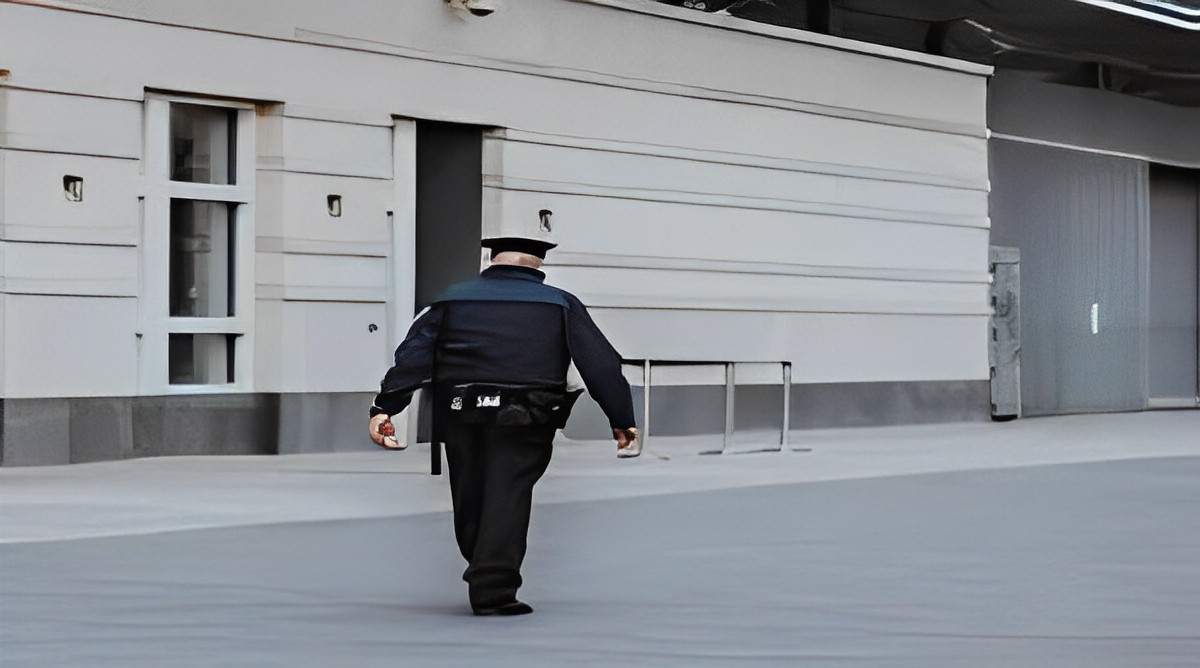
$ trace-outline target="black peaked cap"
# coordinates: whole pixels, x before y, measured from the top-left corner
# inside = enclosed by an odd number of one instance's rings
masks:
[[[482,239],[481,247],[490,249],[493,258],[500,252],[517,252],[529,254],[544,259],[549,250],[555,248],[557,244],[537,239],[514,237],[500,237],[494,238]]]

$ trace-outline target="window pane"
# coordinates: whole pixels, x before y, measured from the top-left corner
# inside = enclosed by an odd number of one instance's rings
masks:
[[[235,343],[238,335],[232,334],[169,334],[169,383],[173,385],[184,384],[192,385],[225,384],[234,382]]]
[[[212,184],[235,184],[236,126],[237,110],[226,108],[172,103],[170,117],[172,151],[171,180],[177,181]]]
[[[175,317],[234,317],[234,294],[235,240],[234,203],[173,199],[171,203],[170,225],[171,241],[170,274],[170,316]]]

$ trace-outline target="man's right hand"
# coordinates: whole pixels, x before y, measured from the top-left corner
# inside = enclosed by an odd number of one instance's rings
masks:
[[[381,447],[391,450],[401,450],[406,449],[407,445],[399,442],[395,436],[395,428],[391,421],[389,416],[385,414],[380,414],[370,418],[369,433],[371,440]]]
[[[613,428],[613,434],[617,444],[617,453],[619,458],[629,458],[639,456],[641,451],[641,445],[638,439],[639,435],[637,427],[631,427],[626,429]]]

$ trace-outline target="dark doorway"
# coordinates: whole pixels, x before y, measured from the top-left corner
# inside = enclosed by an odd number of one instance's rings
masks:
[[[1150,288],[1150,407],[1195,407],[1198,388],[1198,313],[1200,309],[1198,259],[1200,244],[1200,181],[1197,171],[1156,165],[1150,165]]]
[[[484,127],[418,120],[416,124],[416,142],[415,309],[417,313],[428,306],[450,285],[477,276],[480,270],[481,255],[483,180],[482,148]],[[423,391],[418,420],[418,442],[429,442],[431,432],[429,394]]]
[[[429,305],[449,285],[476,276],[480,268],[480,243],[482,231],[482,149],[483,127],[430,121],[416,121],[416,224],[415,309],[419,311]]]

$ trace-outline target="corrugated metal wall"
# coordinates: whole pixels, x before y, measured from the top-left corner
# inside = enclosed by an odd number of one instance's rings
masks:
[[[990,141],[992,244],[1020,247],[1022,284],[1022,401],[1024,415],[1144,409],[1147,403],[1148,351],[1147,343],[1149,242],[1147,166],[1143,161],[1005,140]]]

